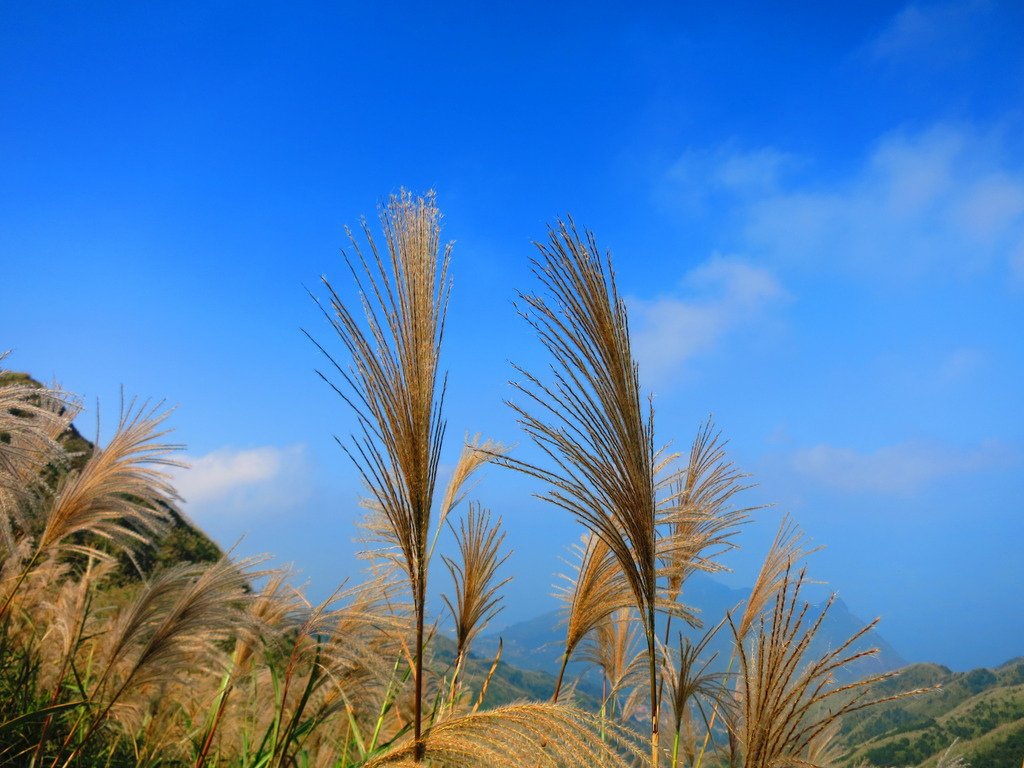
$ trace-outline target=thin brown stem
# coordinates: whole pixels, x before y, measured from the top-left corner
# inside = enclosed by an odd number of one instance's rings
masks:
[[[422,739],[422,710],[423,688],[423,674],[424,666],[423,662],[425,605],[424,587],[422,577],[418,585],[415,605],[416,617],[416,643],[414,661],[415,692],[414,715],[414,741],[415,745],[414,758],[415,762],[422,762],[425,755],[425,744]]]
[[[659,764],[659,721],[660,699],[660,688],[657,670],[656,654],[657,650],[654,634],[654,613],[653,602],[649,608],[648,622],[649,622],[647,635],[648,645],[651,706],[651,767],[656,768]]]
[[[229,682],[227,686],[221,694],[215,714],[205,738],[195,764],[195,768],[203,768],[226,707],[228,696],[232,689],[232,685]]]
[[[552,703],[557,703],[562,685],[566,669],[569,659],[569,655],[567,651],[563,656],[561,666],[558,674],[554,691],[552,698]]]

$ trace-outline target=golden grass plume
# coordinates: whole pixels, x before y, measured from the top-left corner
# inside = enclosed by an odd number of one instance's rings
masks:
[[[550,459],[551,469],[519,461],[502,461],[541,480],[551,487],[540,498],[569,512],[604,542],[616,559],[631,590],[648,649],[651,690],[652,762],[657,762],[658,700],[655,624],[658,596],[658,469],[665,463],[654,442],[653,408],[642,396],[637,365],[633,359],[625,304],[618,293],[610,261],[601,256],[592,233],[581,236],[570,219],[550,229],[547,244],[536,244],[540,255],[534,262],[534,272],[547,295],[522,295],[522,313],[552,357],[552,381],[547,383],[519,368],[523,383],[513,383],[527,404],[510,403],[523,429]]]

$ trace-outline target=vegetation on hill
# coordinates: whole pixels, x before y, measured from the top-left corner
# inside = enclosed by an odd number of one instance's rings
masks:
[[[80,536],[90,547],[99,548],[117,558],[117,569],[110,577],[115,583],[128,584],[150,576],[161,568],[182,563],[214,563],[224,555],[220,547],[184,515],[172,497],[158,501],[166,518],[167,526],[157,538],[139,542],[131,552],[111,546],[103,540],[84,532]],[[95,444],[83,437],[71,419],[79,410],[73,399],[59,405],[64,411],[64,429],[55,439],[61,450],[62,460],[50,469],[53,473],[80,472],[94,454]],[[43,392],[47,389],[27,373],[0,370],[0,387],[22,388]]]
[[[491,656],[471,654],[465,660],[462,676],[469,696],[475,700],[482,694],[482,707],[494,707],[526,700],[545,700],[551,697],[555,683],[555,676],[547,672],[520,667],[504,661],[504,650]],[[432,666],[437,676],[443,676],[445,669],[453,665],[457,652],[455,642],[446,637],[438,635],[432,642]],[[599,689],[597,696],[577,690],[573,693],[575,702],[584,709],[596,712],[600,707]]]
[[[871,710],[852,714],[845,722],[837,740],[850,749],[849,765],[859,765],[864,761],[874,766],[936,765],[944,751],[952,745],[971,765],[988,768],[1020,768],[1024,752],[1024,659],[1015,659],[995,669],[978,669],[958,674],[935,664],[917,664],[902,670],[899,684],[938,688],[923,696],[885,703]],[[894,680],[878,683],[876,694],[883,695],[894,689]]]

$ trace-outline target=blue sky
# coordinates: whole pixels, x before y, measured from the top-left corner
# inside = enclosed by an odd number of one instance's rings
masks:
[[[332,342],[307,293],[324,273],[342,285],[344,230],[398,188],[436,189],[454,251],[454,292],[446,347],[450,460],[465,433],[483,432],[532,455],[504,405],[513,361],[536,369],[545,359],[511,306],[516,290],[530,290],[531,244],[557,216],[570,213],[613,252],[622,291],[628,296],[643,380],[655,395],[660,436],[684,449],[702,419],[713,412],[738,463],[759,483],[748,502],[777,504],[745,532],[730,583],[748,584],[782,512],[790,512],[823,550],[810,565],[862,617],[883,616],[882,632],[909,658],[969,668],[1023,654],[1024,441],[1024,56],[1024,10],[1015,3],[701,4],[549,4],[509,8],[392,2],[356,4],[7,4],[0,13],[0,347],[15,349],[10,364],[79,391],[90,408],[80,423],[91,434],[98,400],[106,429],[115,421],[119,388],[179,405],[172,422],[195,467],[179,479],[192,516],[222,542],[296,563],[319,596],[355,572],[353,530],[359,483],[331,436],[352,430],[353,417],[312,371],[322,362],[299,328]],[[579,528],[563,514],[534,502],[530,481],[492,468],[473,494],[504,517],[514,551],[505,621],[527,618],[551,606],[550,584]]]

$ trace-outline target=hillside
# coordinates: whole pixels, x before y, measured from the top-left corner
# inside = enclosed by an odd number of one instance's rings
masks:
[[[1018,658],[993,669],[981,668],[959,674],[936,664],[915,664],[902,671],[900,675],[876,686],[875,694],[884,695],[911,688],[939,685],[939,690],[913,698],[885,704],[849,716],[844,723],[839,740],[851,751],[844,765],[900,766],[909,765],[931,768],[945,749],[956,740],[956,751],[975,768],[1020,768],[1024,759],[1024,658]]]
[[[880,697],[916,688],[939,686],[935,691],[851,714],[846,719],[837,741],[848,754],[841,764],[847,768],[875,767],[884,768],[911,766],[933,768],[949,745],[974,768],[1021,768],[1024,757],[1024,658],[1018,658],[993,669],[980,669],[958,673],[936,664],[916,664],[904,667],[899,675],[876,685],[872,693]],[[492,653],[500,636],[504,644],[502,670],[513,681],[529,681],[524,688],[536,697],[549,696],[564,638],[559,613],[553,612],[486,634],[476,645],[481,654]],[[821,644],[832,644],[864,625],[840,600],[831,609]],[[860,667],[859,674],[896,669],[903,665],[898,653],[880,636],[873,632],[867,644],[882,649],[869,667]],[[737,598],[742,594],[703,576],[693,588],[703,597]],[[594,673],[582,664],[570,665],[570,674],[581,677],[580,690],[587,700],[600,693]],[[717,652],[722,656],[724,637]]]
[[[140,547],[131,561],[123,555],[119,557],[119,571],[117,581],[124,583],[136,580],[142,575],[148,575],[163,566],[183,562],[213,562],[219,559],[223,553],[219,546],[211,539],[180,510],[172,506],[165,506],[164,510],[169,520],[168,528],[162,537],[150,545]],[[81,469],[93,454],[96,445],[81,434],[72,423],[58,439],[67,453],[69,461],[67,468],[62,470],[74,472]],[[19,385],[42,387],[40,383],[26,373],[16,372],[2,372],[0,376],[0,386]],[[103,541],[89,542],[95,546],[104,546]]]
[[[550,699],[554,688],[555,680],[554,676],[546,672],[513,665],[505,661],[504,652],[488,684],[483,703],[487,708],[524,700],[544,701]],[[471,652],[464,666],[462,677],[475,699],[493,664],[493,658]],[[437,635],[432,642],[433,667],[435,674],[442,676],[446,674],[454,661],[455,651],[455,642],[444,635]],[[601,704],[594,697],[582,692],[577,692],[576,701],[580,705],[595,712]]]

